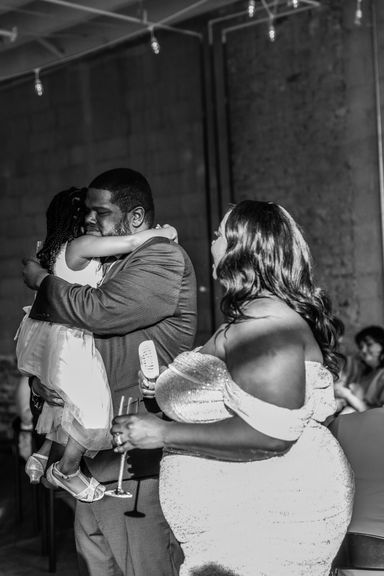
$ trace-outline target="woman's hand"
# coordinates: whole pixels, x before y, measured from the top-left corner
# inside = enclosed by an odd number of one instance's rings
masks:
[[[170,423],[160,419],[152,414],[145,414],[141,415],[124,415],[115,417],[113,421],[113,425],[110,432],[115,440],[115,435],[120,436],[121,444],[117,447],[114,439],[115,452],[124,452],[133,448],[149,449],[162,448],[165,443],[165,432]]]
[[[155,385],[156,381],[147,379],[143,374],[141,370],[139,370],[138,375],[139,386],[143,397],[146,398],[155,398]]]
[[[143,374],[141,370],[139,370],[138,375],[138,380],[140,389],[142,394],[144,398],[155,398],[155,388],[157,379],[155,380],[147,379]],[[161,366],[159,370],[160,374],[167,370],[167,366]]]

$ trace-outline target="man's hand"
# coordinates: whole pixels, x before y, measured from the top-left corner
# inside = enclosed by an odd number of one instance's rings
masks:
[[[22,262],[24,266],[22,273],[23,279],[25,284],[30,288],[34,290],[38,290],[42,281],[48,274],[47,270],[42,267],[38,261],[34,258],[24,258]]]
[[[45,400],[49,405],[54,406],[64,406],[64,402],[61,396],[55,391],[45,386],[41,382],[38,378],[34,377],[32,382],[31,387],[32,392],[36,394]]]

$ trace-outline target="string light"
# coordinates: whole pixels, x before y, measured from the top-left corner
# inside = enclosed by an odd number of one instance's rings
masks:
[[[270,41],[273,42],[275,41],[276,37],[276,30],[274,24],[274,18],[272,17],[270,17],[268,29],[268,36]]]
[[[154,54],[158,55],[160,52],[161,48],[159,43],[154,33],[154,31],[152,27],[151,29],[151,47]]]
[[[256,10],[256,1],[254,0],[249,0],[248,5],[247,11],[250,18],[254,17]]]
[[[42,96],[44,92],[44,90],[42,82],[40,78],[40,68],[38,68],[34,70],[35,76],[34,88],[36,93],[38,96]]]
[[[363,13],[362,10],[362,0],[357,0],[355,16],[355,21],[354,19],[355,25],[360,26],[362,22]]]
[[[292,0],[292,4],[293,8],[296,8],[294,9],[298,8],[299,4],[299,0]]]

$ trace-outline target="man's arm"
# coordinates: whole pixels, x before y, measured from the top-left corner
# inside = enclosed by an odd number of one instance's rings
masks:
[[[69,325],[88,330],[99,335],[121,335],[150,326],[174,314],[177,305],[185,265],[183,256],[177,245],[166,243],[154,243],[141,248],[129,257],[126,265],[113,276],[113,271],[99,288],[71,284],[57,277],[48,275],[43,278],[30,314],[31,318]]]

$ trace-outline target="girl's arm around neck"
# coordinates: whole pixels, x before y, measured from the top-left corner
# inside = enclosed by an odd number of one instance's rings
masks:
[[[170,226],[160,228],[144,230],[131,235],[123,236],[103,236],[83,235],[73,240],[68,244],[66,252],[66,258],[68,266],[77,265],[82,261],[91,259],[97,257],[105,257],[129,253],[137,248],[147,241],[157,236],[164,237],[171,239],[177,238],[177,234],[176,229]]]

